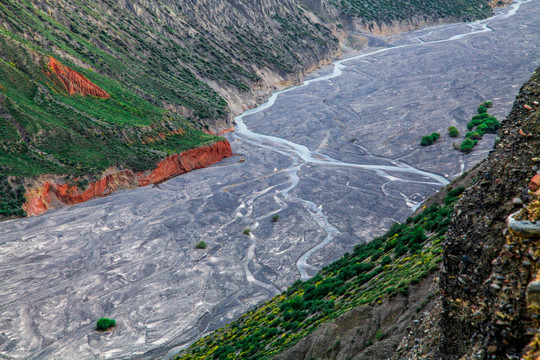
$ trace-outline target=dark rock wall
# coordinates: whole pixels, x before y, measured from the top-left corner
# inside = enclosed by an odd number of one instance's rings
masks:
[[[536,160],[540,154],[540,125],[538,107],[540,91],[540,73],[538,69],[529,82],[523,86],[511,112],[500,130],[500,139],[487,159],[468,175],[474,184],[469,187],[456,207],[447,235],[441,274],[441,284],[444,311],[441,321],[442,332],[441,353],[456,359],[465,354],[476,354],[480,358],[492,354],[498,357],[518,356],[532,335],[527,331],[531,320],[526,309],[523,287],[529,279],[532,269],[531,264],[537,260],[526,249],[506,243],[506,217],[529,201],[528,186],[529,179],[538,172],[539,164]]]

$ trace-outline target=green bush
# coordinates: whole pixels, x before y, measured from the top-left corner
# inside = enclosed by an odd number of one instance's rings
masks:
[[[487,113],[487,108],[485,106],[481,105],[478,108],[478,113],[480,114]]]
[[[251,234],[251,230],[249,228],[245,228],[242,233],[245,235],[249,235]]]
[[[383,332],[379,329],[378,329],[375,335],[375,338],[379,341],[380,341],[386,338],[387,336],[387,334]]]
[[[470,139],[465,139],[461,144],[459,149],[460,149],[461,152],[467,153],[471,152],[473,148],[475,145],[474,141]]]
[[[452,137],[457,137],[459,136],[459,132],[457,128],[454,126],[450,126],[448,129],[449,136]]]
[[[207,244],[203,241],[201,241],[197,243],[195,247],[198,249],[205,249],[207,248]]]
[[[112,327],[116,325],[116,323],[115,319],[104,318],[100,318],[97,322],[96,325],[96,329],[99,331],[105,331]]]
[[[440,138],[440,134],[436,132],[434,132],[430,135],[427,135],[422,137],[420,144],[422,146],[427,146],[431,145],[437,140]]]
[[[491,108],[493,105],[492,101],[485,101],[485,102],[480,105],[487,108]]]
[[[272,217],[272,221],[275,222],[277,222],[279,219],[279,214],[274,214]]]
[[[390,256],[385,256],[381,261],[381,266],[384,266],[389,264],[393,261],[392,260]]]
[[[432,144],[433,144],[433,140],[431,136],[429,135],[425,135],[427,136],[423,136],[420,143],[421,146],[428,146]]]

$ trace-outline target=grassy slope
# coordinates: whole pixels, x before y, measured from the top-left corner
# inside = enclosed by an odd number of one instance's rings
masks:
[[[443,18],[452,18],[466,20],[473,20],[487,17],[491,15],[490,1],[484,0],[458,0],[454,1],[440,0],[431,0],[429,1],[421,0],[399,1],[399,6],[396,6],[396,1],[388,0],[330,0],[333,4],[349,15],[380,23],[396,20],[407,20],[413,17],[420,16],[424,16],[432,19]]]
[[[330,33],[308,22],[299,10],[278,12],[270,19],[280,35],[266,34],[273,40],[264,42],[254,34],[241,32],[229,26],[231,40],[220,42],[220,37],[203,28],[204,19],[198,23],[183,12],[181,2],[160,2],[150,9],[138,4],[124,8],[115,1],[103,0],[92,2],[56,0],[49,2],[7,0],[0,4],[0,130],[0,187],[0,217],[24,215],[20,206],[23,202],[21,177],[31,178],[44,174],[66,175],[68,180],[84,176],[98,176],[105,169],[112,166],[126,167],[136,171],[151,169],[167,155],[213,142],[220,138],[202,132],[208,123],[227,121],[228,113],[227,102],[204,81],[212,80],[241,93],[260,80],[251,66],[242,65],[242,59],[249,58],[260,67],[268,67],[281,74],[297,72],[307,65],[294,56],[294,51],[312,50],[314,62],[329,55]],[[81,73],[112,96],[106,100],[89,96],[69,96],[59,80],[48,75],[48,56],[53,56],[67,66]],[[184,133],[172,134],[179,129]]]
[[[177,359],[254,359],[269,358],[294,344],[313,331],[321,324],[357,306],[373,304],[385,296],[391,296],[399,292],[407,292],[408,286],[418,282],[436,268],[441,260],[441,242],[445,234],[454,203],[464,189],[456,188],[448,193],[441,205],[434,204],[403,224],[394,224],[384,236],[375,239],[369,243],[356,246],[353,253],[344,255],[341,259],[325,267],[313,278],[305,282],[297,281],[287,291],[247,313],[237,320],[194,343],[189,349],[177,356]]]

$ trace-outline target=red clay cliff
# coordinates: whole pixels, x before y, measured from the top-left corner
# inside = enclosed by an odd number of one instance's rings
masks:
[[[80,203],[96,197],[106,196],[116,190],[126,189],[158,183],[189,171],[206,167],[232,155],[230,144],[225,139],[211,145],[193,149],[169,156],[160,162],[154,170],[135,173],[130,170],[123,170],[114,172],[89,185],[85,190],[81,190],[77,187],[67,184],[58,184],[46,182],[40,187],[27,190],[26,195],[27,202],[22,207],[29,216],[41,214],[50,209]]]
[[[106,99],[110,97],[108,93],[92,82],[83,75],[62,64],[52,57],[50,57],[49,67],[52,71],[64,85],[69,95],[79,94],[83,96],[90,95],[101,98]]]

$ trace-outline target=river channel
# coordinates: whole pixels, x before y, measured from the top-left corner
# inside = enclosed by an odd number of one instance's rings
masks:
[[[125,191],[34,217],[0,223],[0,355],[10,359],[122,359],[165,357],[285,289],[296,280],[308,278],[358,244],[381,234],[395,221],[406,219],[423,200],[483,159],[494,144],[495,135],[486,136],[470,155],[453,150],[452,144],[463,140],[467,123],[481,101],[492,100],[495,106],[489,111],[502,120],[508,113],[520,87],[540,64],[540,0],[517,2],[484,21],[436,26],[386,38],[370,38],[370,47],[311,74],[301,85],[276,92],[267,102],[236,117],[236,132],[226,135],[236,155],[210,167],[188,173],[158,185]],[[98,333],[94,330],[96,320],[103,316],[115,318],[118,324],[112,332]],[[420,147],[420,137],[436,131],[443,135],[433,146]],[[449,138],[446,129],[455,125],[461,132],[460,139]],[[195,244],[203,239],[209,246],[203,250],[195,249]],[[271,221],[274,214],[280,214],[277,222]]]

